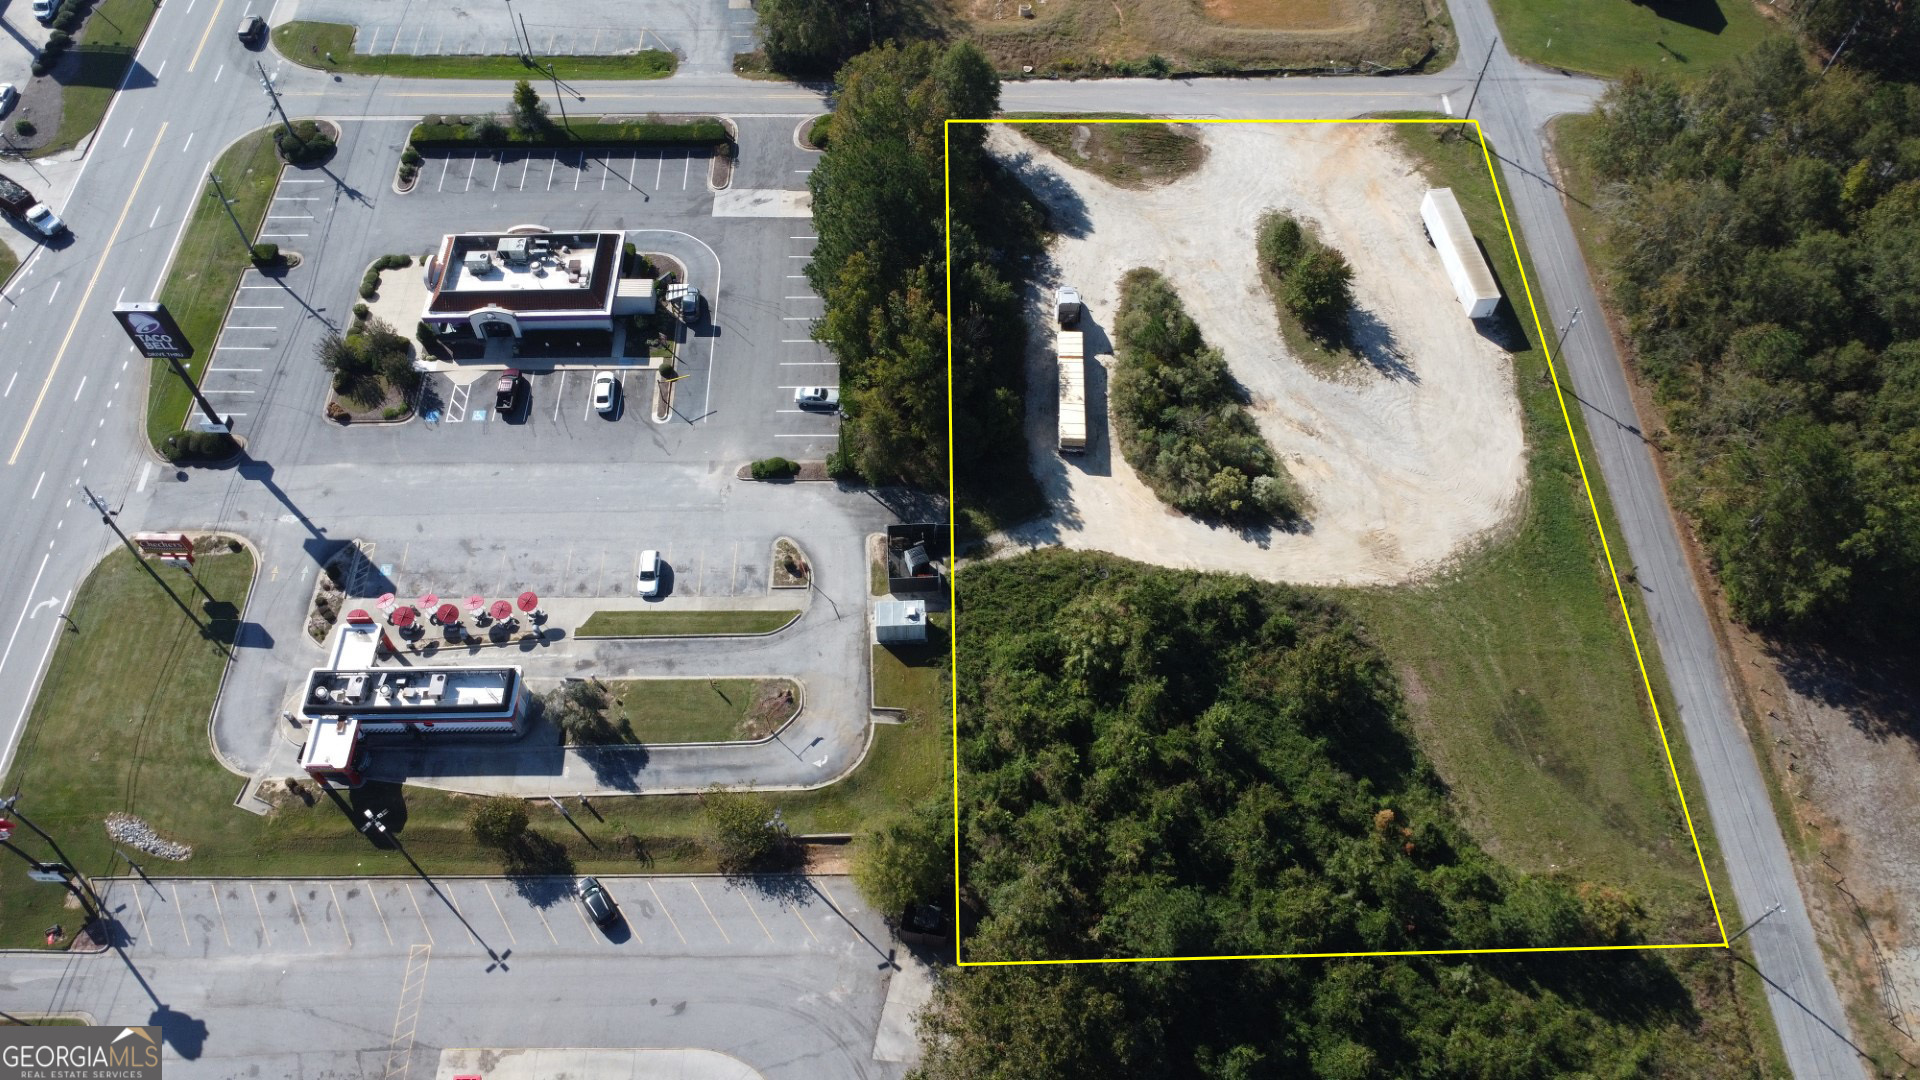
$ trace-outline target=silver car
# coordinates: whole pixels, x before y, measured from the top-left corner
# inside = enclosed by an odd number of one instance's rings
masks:
[[[18,92],[13,84],[5,82],[0,82],[0,117],[4,117],[12,109],[18,98]]]
[[[661,587],[663,565],[658,550],[646,549],[640,555],[636,588],[638,595],[649,598],[657,596]]]
[[[794,399],[796,407],[803,409],[837,410],[839,406],[840,394],[838,387],[800,387],[796,389]]]

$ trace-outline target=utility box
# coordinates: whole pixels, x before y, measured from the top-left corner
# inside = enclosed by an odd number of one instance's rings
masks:
[[[927,606],[925,600],[882,600],[875,606],[875,643],[883,645],[907,645],[924,644],[928,637]]]
[[[1421,205],[1421,215],[1429,240],[1437,250],[1460,305],[1470,319],[1491,317],[1502,297],[1490,270],[1481,254],[1455,196],[1449,187],[1428,190]]]

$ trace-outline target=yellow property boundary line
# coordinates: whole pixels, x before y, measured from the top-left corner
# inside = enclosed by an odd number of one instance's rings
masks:
[[[1720,941],[1693,943],[1513,948],[1476,948],[1355,952],[1330,952],[996,961],[966,961],[960,952],[960,865],[957,692],[951,695],[953,768],[954,892],[956,962],[962,967],[1173,962],[1178,961],[1434,956],[1510,953],[1550,953],[1730,948],[1724,922],[1706,867],[1691,814],[1607,537],[1553,358],[1551,336],[1544,331],[1484,133],[1478,120],[1395,118],[1355,119],[1103,119],[1063,117],[1047,119],[949,119],[943,125],[944,228],[946,239],[947,372],[948,378],[949,536],[950,550],[955,539],[953,453],[951,225],[950,125],[1005,123],[1126,123],[1159,122],[1221,124],[1471,124],[1478,139],[1558,403],[1649,704],[1720,934]],[[949,574],[949,602],[953,620],[949,634],[950,679],[957,684],[957,587]]]

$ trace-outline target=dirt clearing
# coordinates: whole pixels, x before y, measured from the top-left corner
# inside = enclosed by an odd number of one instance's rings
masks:
[[[1423,237],[1418,204],[1428,184],[1379,127],[1356,125],[1195,125],[1208,157],[1194,175],[1165,187],[1132,191],[1059,162],[1007,127],[995,126],[988,145],[1047,202],[1061,231],[1041,295],[1033,298],[1028,374],[1028,448],[1030,463],[1055,513],[1016,528],[1006,537],[1020,546],[1060,543],[1172,566],[1240,572],[1264,579],[1316,584],[1391,584],[1428,576],[1511,520],[1522,501],[1525,446],[1509,357],[1460,312],[1437,255]],[[1210,344],[1222,349],[1258,425],[1308,500],[1307,522],[1297,533],[1214,528],[1167,509],[1114,450],[1107,414],[1107,372],[1088,363],[1089,451],[1071,459],[1056,454],[1054,338],[1046,304],[1054,284],[1073,284],[1084,296],[1087,355],[1112,352],[1107,334],[1123,273],[1138,265],[1165,273]],[[1309,220],[1355,267],[1354,335],[1374,368],[1359,379],[1331,381],[1310,372],[1288,352],[1258,272],[1253,229],[1269,207]]]

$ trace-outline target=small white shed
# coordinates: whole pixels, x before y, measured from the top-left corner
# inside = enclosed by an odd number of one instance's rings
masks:
[[[901,600],[887,599],[876,604],[874,629],[875,643],[884,645],[901,644],[924,644],[928,638],[928,616],[926,602],[922,600]]]

